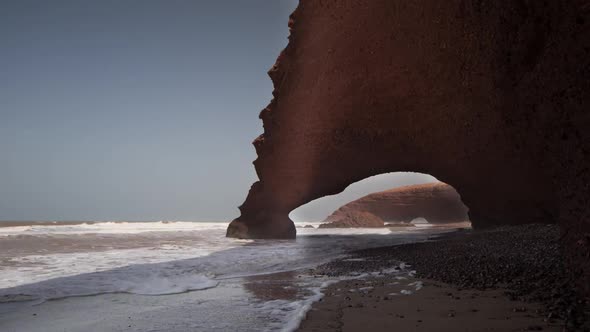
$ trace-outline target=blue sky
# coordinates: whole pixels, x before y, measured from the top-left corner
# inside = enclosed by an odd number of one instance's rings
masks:
[[[258,114],[270,101],[272,85],[266,74],[282,48],[286,47],[288,16],[296,6],[296,0],[203,1],[155,0],[56,0],[50,1],[0,0],[0,220],[228,220],[237,216],[238,209],[256,176],[251,163],[256,157],[251,141],[263,131]]]

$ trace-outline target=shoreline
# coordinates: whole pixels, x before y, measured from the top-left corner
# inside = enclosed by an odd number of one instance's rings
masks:
[[[141,332],[156,324],[163,331],[226,331],[232,326],[244,331],[259,331],[261,326],[275,331],[332,331],[387,330],[450,331],[500,331],[529,330],[562,331],[561,327],[583,319],[578,309],[572,305],[576,300],[556,250],[559,233],[556,226],[528,225],[480,231],[461,229],[454,231],[427,229],[418,236],[401,233],[395,237],[372,235],[359,248],[375,247],[371,249],[354,250],[351,246],[363,239],[356,234],[326,235],[312,230],[303,242],[286,242],[285,253],[309,263],[312,257],[324,257],[322,265],[311,264],[292,269],[294,265],[286,265],[288,270],[219,279],[218,287],[194,291],[154,296],[131,293],[102,294],[85,297],[68,297],[32,306],[25,302],[9,302],[0,306],[0,330],[15,331],[70,331],[101,332],[107,328]],[[241,253],[242,260],[261,255],[260,244],[250,244],[218,252],[219,259],[193,257],[188,265],[178,265],[185,260],[176,261],[167,277],[177,275],[181,266],[189,267],[186,273],[210,269],[210,263],[218,261],[226,265],[228,254]],[[328,262],[327,255],[331,246],[347,248],[340,257]],[[63,278],[64,285],[80,279],[78,275]],[[276,255],[276,243],[268,253],[267,259]],[[230,310],[234,313],[231,319],[225,319],[223,313]],[[126,271],[122,275],[137,275],[136,271]],[[292,250],[295,243],[299,243],[297,255]],[[160,271],[163,265],[157,265],[153,271]]]
[[[192,331],[259,331],[264,328],[270,331],[295,330],[312,303],[320,299],[322,289],[339,278],[317,277],[307,274],[311,269],[359,249],[426,240],[434,234],[443,233],[446,229],[432,229],[392,232],[386,229],[380,230],[301,230],[299,238],[294,241],[273,240],[247,241],[224,238],[225,229],[215,225],[197,228],[197,232],[185,232],[183,227],[167,227],[175,232],[160,232],[161,227],[157,225],[127,225],[121,230],[119,225],[111,224],[104,227],[105,233],[86,233],[89,229],[94,232],[95,227],[72,228],[66,227],[64,232],[57,232],[53,227],[43,232],[30,232],[36,236],[22,236],[21,230],[15,230],[14,235],[5,236],[2,245],[14,247],[12,240],[22,241],[23,246],[28,248],[31,241],[39,242],[39,255],[18,252],[6,255],[8,261],[20,255],[26,259],[15,262],[14,268],[4,271],[3,279],[6,284],[0,295],[5,301],[0,304],[0,331],[58,332],[151,331],[181,332]],[[112,231],[116,231],[115,239],[129,241],[138,230],[148,230],[136,239],[150,245],[139,250],[83,251],[88,238],[107,247],[113,247]],[[75,247],[73,253],[43,252],[50,247],[45,243],[65,240],[69,247]],[[205,288],[200,286],[213,281],[218,282],[217,287]],[[19,284],[20,276],[38,280]],[[179,236],[192,238],[183,245],[179,241]]]
[[[528,330],[562,331],[588,331],[588,299],[579,298],[574,287],[574,282],[563,263],[558,244],[559,230],[556,225],[524,225],[502,227],[480,231],[462,230],[444,235],[432,241],[356,251],[347,259],[336,260],[313,269],[312,274],[334,277],[344,276],[353,272],[374,271],[394,266],[400,262],[407,262],[416,272],[415,279],[396,283],[395,276],[341,281],[322,290],[326,297],[314,304],[297,331],[353,331],[357,328],[371,326],[370,331],[399,329],[402,321],[395,315],[417,319],[404,321],[405,330],[427,331],[447,326],[449,331],[475,331],[482,330],[503,331]],[[422,307],[419,316],[409,311],[407,304]],[[421,282],[422,288],[414,291],[408,284]],[[402,285],[413,294],[406,295],[400,294]],[[450,303],[448,297],[460,299]],[[446,294],[462,294],[450,296]]]
[[[297,331],[305,332],[342,331],[444,331],[452,332],[457,331],[562,331],[563,322],[559,320],[547,321],[540,313],[543,307],[539,304],[520,301],[511,301],[506,298],[503,289],[473,290],[459,289],[447,284],[425,279],[411,278],[400,280],[388,277],[379,277],[360,280],[351,280],[339,282],[324,289],[325,298],[314,304]]]

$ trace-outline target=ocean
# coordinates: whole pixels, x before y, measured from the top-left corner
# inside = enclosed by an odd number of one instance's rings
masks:
[[[156,222],[31,223],[0,224],[0,331],[70,331],[75,332],[134,331],[291,331],[295,329],[313,302],[320,299],[325,286],[337,280],[304,272],[310,268],[337,258],[344,257],[354,250],[427,240],[434,235],[450,231],[453,227],[431,227],[427,225],[396,229],[383,228],[363,229],[331,229],[303,228],[308,225],[317,227],[317,223],[297,223],[297,240],[240,240],[225,238],[226,222]],[[399,269],[374,273],[411,273],[403,266]]]

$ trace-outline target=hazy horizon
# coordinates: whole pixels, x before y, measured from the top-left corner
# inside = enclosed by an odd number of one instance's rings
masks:
[[[4,1],[0,7],[0,37],[3,47],[0,57],[0,155],[0,220],[134,220],[230,220],[238,216],[238,210],[256,176],[252,163],[256,156],[251,143],[263,130],[258,114],[271,100],[272,84],[266,73],[287,43],[289,15],[297,4],[297,0],[236,2],[227,0],[211,2],[167,1],[48,1]],[[294,214],[297,218],[312,219],[360,195],[352,190],[337,198],[326,198],[322,204],[316,202]],[[430,177],[398,175],[362,185],[366,193],[404,184],[428,181]]]

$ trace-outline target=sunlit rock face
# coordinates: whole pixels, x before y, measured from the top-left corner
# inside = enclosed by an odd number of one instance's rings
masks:
[[[469,215],[475,229],[492,225],[558,221],[563,227],[565,248],[578,274],[590,276],[590,143],[590,116],[588,98],[590,91],[590,3],[586,0],[530,0],[508,1],[452,0],[392,1],[388,0],[302,0],[288,23],[291,31],[288,45],[269,72],[274,85],[273,100],[260,114],[265,132],[254,141],[258,157],[254,163],[259,179],[252,187],[240,210],[241,214],[228,228],[228,236],[250,238],[293,238],[296,231],[287,213],[303,204],[326,195],[339,193],[348,185],[374,175],[397,171],[413,171],[430,174],[454,187],[470,210]]]
[[[381,227],[385,223],[409,223],[418,218],[423,218],[434,224],[468,221],[468,208],[463,204],[459,195],[451,186],[443,183],[424,184],[400,187],[385,191],[374,193],[348,203],[341,207],[326,218],[325,224],[343,227],[361,227],[365,226],[372,227],[377,224],[373,219],[378,218],[381,222]],[[364,213],[374,218],[354,218]]]
[[[380,227],[385,227],[385,223],[383,219],[368,211],[360,209],[348,209],[340,213],[332,219],[328,219],[317,227],[322,228],[354,228],[361,227],[365,228]]]

